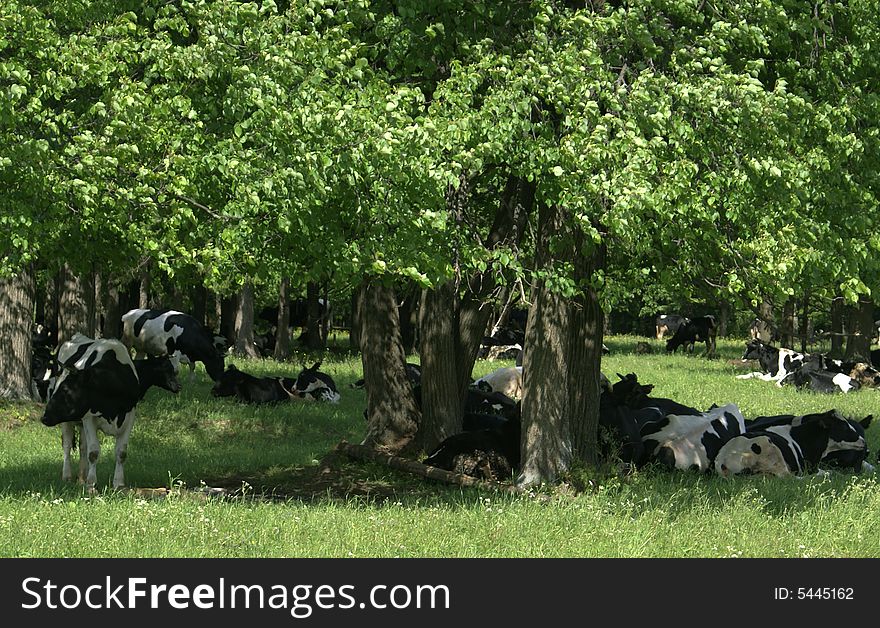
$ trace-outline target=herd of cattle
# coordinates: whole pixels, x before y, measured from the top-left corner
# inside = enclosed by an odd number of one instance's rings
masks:
[[[46,426],[61,425],[63,453],[62,480],[73,480],[71,454],[75,439],[75,427],[79,426],[81,432],[79,478],[92,492],[96,481],[96,466],[100,453],[99,431],[114,437],[116,460],[113,487],[124,486],[124,467],[128,442],[135,419],[135,408],[148,389],[154,386],[176,393],[181,389],[177,374],[182,364],[189,364],[192,373],[195,362],[202,362],[209,376],[215,382],[211,394],[217,397],[235,397],[245,402],[262,403],[285,400],[338,402],[340,395],[332,378],[319,370],[320,362],[302,370],[296,378],[256,377],[230,365],[225,371],[223,342],[189,315],[172,310],[133,309],[122,317],[123,339],[92,339],[78,333],[60,346],[54,356],[48,343],[50,336],[40,329],[35,333],[32,377],[35,397],[46,403],[41,421]]]
[[[41,421],[48,426],[61,425],[63,452],[62,479],[73,480],[71,457],[77,425],[81,430],[79,478],[93,491],[100,448],[98,430],[114,437],[116,458],[113,487],[124,486],[124,464],[137,404],[153,385],[176,394],[181,388],[177,375],[182,365],[202,362],[213,383],[212,395],[253,403],[304,401],[338,402],[340,395],[333,378],[319,370],[320,362],[302,370],[297,377],[257,377],[231,365],[225,368],[225,342],[188,315],[177,311],[134,309],[122,316],[122,339],[93,339],[77,334],[53,352],[49,337],[40,330],[34,335],[34,395],[46,404]],[[702,411],[666,398],[650,396],[654,385],[640,383],[632,372],[613,384],[603,376],[599,413],[602,452],[637,468],[655,462],[670,468],[715,471],[723,476],[742,474],[802,475],[827,464],[859,471],[870,469],[865,431],[873,418],[847,419],[834,410],[816,414],[764,416],[746,419],[734,403]],[[522,336],[483,339],[486,344],[517,340],[517,366],[500,368],[474,381],[467,393],[462,432],[443,441],[423,462],[429,465],[485,479],[508,479],[520,466],[522,374]],[[862,387],[880,387],[880,373],[867,364],[842,362],[819,355],[808,355],[753,340],[748,343],[742,360],[757,360],[763,371],[737,376],[805,387],[822,392],[847,391]],[[715,323],[713,316],[690,319],[658,320],[658,337],[671,333],[666,349],[671,352],[682,346],[692,350],[695,342],[706,342],[708,355],[715,352]],[[421,373],[418,365],[408,363],[406,371],[418,404],[421,400]],[[880,364],[880,354],[871,359]]]

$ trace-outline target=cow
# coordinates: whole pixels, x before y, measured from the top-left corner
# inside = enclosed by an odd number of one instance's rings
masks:
[[[877,367],[880,367],[880,348],[875,350],[871,350],[870,355],[870,360],[872,364]]]
[[[716,348],[717,326],[714,315],[706,315],[692,319],[685,318],[672,337],[666,344],[666,351],[673,354],[679,346],[685,346],[688,351],[692,353],[695,342],[706,342],[706,357],[712,357],[716,355]]]
[[[845,374],[858,382],[860,386],[869,388],[876,387],[880,387],[880,372],[875,368],[866,362],[846,361],[831,358],[822,354],[813,354],[807,361],[816,360],[820,367],[830,372]]]
[[[224,358],[215,345],[214,335],[191,316],[174,310],[164,309],[155,310],[147,309],[132,309],[122,316],[123,333],[122,340],[125,346],[136,351],[138,356],[145,354],[155,356],[172,356],[178,351],[192,363],[199,361],[203,363],[210,378],[216,382],[224,372]]]
[[[677,314],[661,314],[656,317],[655,324],[655,336],[657,340],[662,340],[666,334],[670,334],[674,335],[678,329],[686,319],[682,316]]]
[[[745,419],[736,404],[731,403],[718,407],[714,406],[707,411],[696,415],[680,415],[668,414],[660,420],[645,424],[640,431],[648,461],[656,460],[669,468],[686,470],[691,469],[705,472],[713,468],[716,457],[724,444],[732,438],[745,432]]]
[[[291,392],[298,397],[307,401],[327,401],[333,403],[337,403],[341,397],[334,381],[328,374],[319,371],[322,362],[318,361],[311,367],[302,369],[295,380],[293,388]]]
[[[521,415],[521,407],[519,402],[498,391],[487,391],[471,386],[466,392],[464,409],[465,413],[499,415],[507,419],[519,420]]]
[[[75,427],[79,426],[81,433],[79,479],[84,481],[89,492],[95,492],[96,468],[100,452],[98,430],[115,437],[116,462],[113,483],[114,489],[125,486],[124,471],[128,443],[135,418],[135,407],[150,387],[157,386],[175,393],[179,392],[180,386],[169,357],[151,358],[132,361],[126,345],[115,339],[94,340],[76,333],[73,338],[62,345],[58,352],[58,363],[63,370],[53,384],[41,421],[46,426],[62,425],[63,466],[62,479],[66,482],[72,480],[70,453],[75,439]]]
[[[515,366],[513,367],[501,367],[474,381],[475,386],[488,392],[500,392],[508,397],[519,400],[522,396],[523,388],[522,366]]]
[[[423,464],[470,476],[492,481],[509,480],[520,465],[520,446],[521,426],[519,420],[506,420],[500,426],[463,432],[449,437],[440,443],[423,462]]]
[[[724,476],[759,473],[778,476],[799,475],[817,470],[821,464],[855,471],[873,471],[873,466],[867,462],[869,452],[865,436],[865,430],[873,419],[871,414],[859,421],[842,416],[837,410],[832,409],[825,412],[798,416],[792,415],[779,415],[758,417],[746,423],[746,432],[728,441],[715,458],[715,471]]]
[[[610,390],[603,389],[600,394],[599,413],[599,445],[603,458],[608,459],[617,456],[622,462],[641,467],[646,461],[645,449],[641,436],[641,426],[663,419],[663,412],[655,407],[635,409],[623,402]]]
[[[754,339],[748,342],[741,360],[757,360],[762,370],[761,372],[753,372],[736,376],[737,379],[747,379],[756,378],[766,381],[775,381],[779,387],[784,378],[801,367],[807,358],[806,354],[795,351],[791,349],[774,347],[759,340]]]
[[[655,408],[665,416],[669,414],[684,415],[697,415],[702,414],[699,410],[668,398],[649,396],[654,389],[654,384],[639,384],[636,374],[630,373],[625,376],[618,373],[617,375],[620,380],[613,385],[607,384],[619,404],[624,405],[637,410],[649,408]]]
[[[851,378],[849,374],[830,370],[822,367],[817,361],[808,359],[799,367],[779,381],[779,385],[793,385],[799,390],[807,389],[815,392],[827,394],[837,392],[847,392],[860,389],[861,385],[857,380]]]
[[[301,399],[293,391],[295,383],[295,379],[282,377],[257,377],[238,369],[233,365],[229,365],[227,369],[214,385],[211,392],[214,397],[234,397],[246,403],[260,404],[284,402]]]

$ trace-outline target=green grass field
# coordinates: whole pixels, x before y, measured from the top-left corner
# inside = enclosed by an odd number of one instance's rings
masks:
[[[60,430],[39,424],[40,404],[0,404],[0,557],[796,557],[880,557],[880,493],[875,476],[837,473],[828,478],[721,477],[648,468],[628,476],[600,475],[593,489],[581,493],[570,487],[548,491],[550,499],[507,496],[441,484],[378,466],[336,458],[333,472],[324,478],[316,465],[341,439],[359,443],[364,433],[365,392],[348,388],[361,374],[360,358],[327,354],[322,369],[334,377],[343,395],[339,405],[301,404],[257,408],[211,397],[209,380],[201,367],[179,395],[152,389],[140,406],[129,448],[126,477],[129,487],[170,489],[163,498],[108,489],[113,469],[112,441],[105,438],[98,470],[99,494],[87,497],[79,486],[61,483]],[[654,394],[706,409],[711,404],[737,403],[745,415],[812,412],[834,408],[857,419],[873,413],[879,422],[867,430],[873,465],[880,445],[880,390],[864,390],[844,395],[816,395],[757,380],[735,380],[742,369],[728,361],[741,356],[744,341],[720,341],[718,361],[691,356],[635,355],[636,338],[617,336],[605,340],[613,352],[603,360],[603,371],[615,382],[617,373],[636,372],[642,382],[655,384]],[[255,374],[295,374],[304,359],[293,363],[231,361]],[[225,487],[233,497],[205,496],[201,487]],[[478,362],[476,376],[511,362]]]

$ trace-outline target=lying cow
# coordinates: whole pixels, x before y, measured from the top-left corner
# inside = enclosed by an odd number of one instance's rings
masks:
[[[745,433],[745,419],[737,405],[732,403],[719,407],[714,407],[707,411],[696,415],[667,415],[659,421],[648,423],[641,428],[641,436],[648,460],[656,460],[670,468],[686,470],[690,469],[704,472],[711,469],[720,450],[732,437]]]
[[[843,417],[835,409],[830,411],[799,416],[791,415],[762,416],[746,423],[746,433],[730,439],[716,456],[715,468],[718,473],[725,476],[741,474],[764,474],[777,476],[798,475],[815,471],[821,465],[829,465],[854,471],[873,471],[873,467],[867,461],[869,453],[865,436],[865,430],[873,420],[871,414],[860,421]]]
[[[341,397],[334,381],[331,376],[320,371],[321,362],[319,361],[309,368],[304,368],[298,375],[294,383],[292,393],[303,399],[309,401],[327,401],[333,403],[337,403]]]
[[[505,420],[497,427],[467,431],[449,437],[440,443],[423,462],[423,464],[490,481],[509,480],[520,466],[520,439],[521,431],[520,422],[516,420]]]
[[[849,392],[860,388],[861,384],[848,374],[823,368],[818,361],[808,359],[799,367],[779,381],[780,385],[793,385],[799,390],[808,390],[819,393]]]
[[[756,378],[766,381],[775,381],[779,387],[783,379],[801,367],[804,363],[808,356],[803,353],[797,352],[791,349],[774,347],[759,340],[755,339],[748,342],[741,360],[757,360],[762,370],[761,372],[753,372],[736,376],[737,379],[747,379]]]
[[[292,378],[278,377],[257,377],[238,369],[233,365],[229,365],[227,369],[214,385],[211,392],[214,397],[235,397],[242,402],[259,404],[285,402],[301,398],[293,392],[295,382]]]
[[[132,361],[127,348],[119,340],[109,339],[93,340],[77,333],[71,340],[63,344],[58,353],[58,363],[63,369],[54,383],[41,420],[45,426],[62,425],[63,462],[62,480],[72,480],[70,453],[75,439],[75,425],[81,430],[79,478],[92,493],[96,482],[96,467],[100,452],[98,430],[115,437],[116,464],[113,481],[115,489],[124,486],[124,465],[126,458],[127,446],[135,419],[135,407],[150,387],[155,386],[177,393],[180,389],[171,361],[166,357]]]
[[[138,355],[173,356],[178,351],[192,362],[199,361],[203,363],[208,374],[216,382],[224,372],[224,359],[214,342],[214,335],[191,316],[177,311],[165,309],[158,310],[134,309],[127,312],[122,318],[123,333],[122,341],[129,349],[134,348]]]
[[[666,351],[673,354],[679,346],[684,346],[688,352],[693,352],[695,342],[706,342],[706,357],[712,357],[716,355],[716,348],[717,326],[714,315],[707,315],[697,318],[684,320],[670,340],[666,344]]]
[[[513,399],[519,399],[522,397],[523,387],[522,366],[515,366],[513,367],[504,367],[497,369],[482,377],[474,381],[474,385],[478,388],[491,392],[499,392]]]

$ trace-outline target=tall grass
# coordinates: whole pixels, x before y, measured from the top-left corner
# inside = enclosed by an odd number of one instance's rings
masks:
[[[346,463],[345,472],[373,490],[366,494],[330,489],[318,498],[296,496],[297,474],[310,469],[342,439],[357,443],[363,437],[365,394],[348,386],[362,375],[358,357],[325,355],[323,369],[334,377],[343,396],[339,404],[289,404],[272,407],[254,407],[211,397],[209,380],[201,368],[178,396],[152,389],[139,407],[126,466],[127,484],[137,487],[197,488],[203,484],[239,486],[242,498],[226,499],[175,489],[159,500],[107,489],[113,469],[112,441],[106,439],[98,468],[99,494],[90,496],[60,480],[61,457],[59,431],[39,424],[39,404],[0,404],[0,556],[227,557],[436,557],[571,557],[880,556],[880,492],[874,475],[833,474],[830,478],[726,478],[648,468],[624,477],[603,474],[587,492],[553,491],[548,501],[449,487],[370,464]],[[603,371],[615,382],[617,373],[635,372],[642,382],[655,384],[654,394],[699,407],[734,402],[749,416],[787,412],[797,414],[834,408],[857,419],[873,413],[880,423],[880,392],[868,389],[845,395],[822,395],[797,391],[758,380],[735,380],[743,368],[729,362],[741,356],[744,341],[720,341],[718,361],[696,356],[662,354],[660,343],[650,342],[657,352],[646,356],[634,353],[639,338],[619,336],[606,339],[612,353],[603,359]],[[232,360],[237,366],[259,375],[295,375],[304,360],[293,363]],[[880,450],[880,426],[867,429],[871,451]],[[249,498],[274,487],[287,498],[271,500]],[[476,377],[511,362],[479,362]]]

